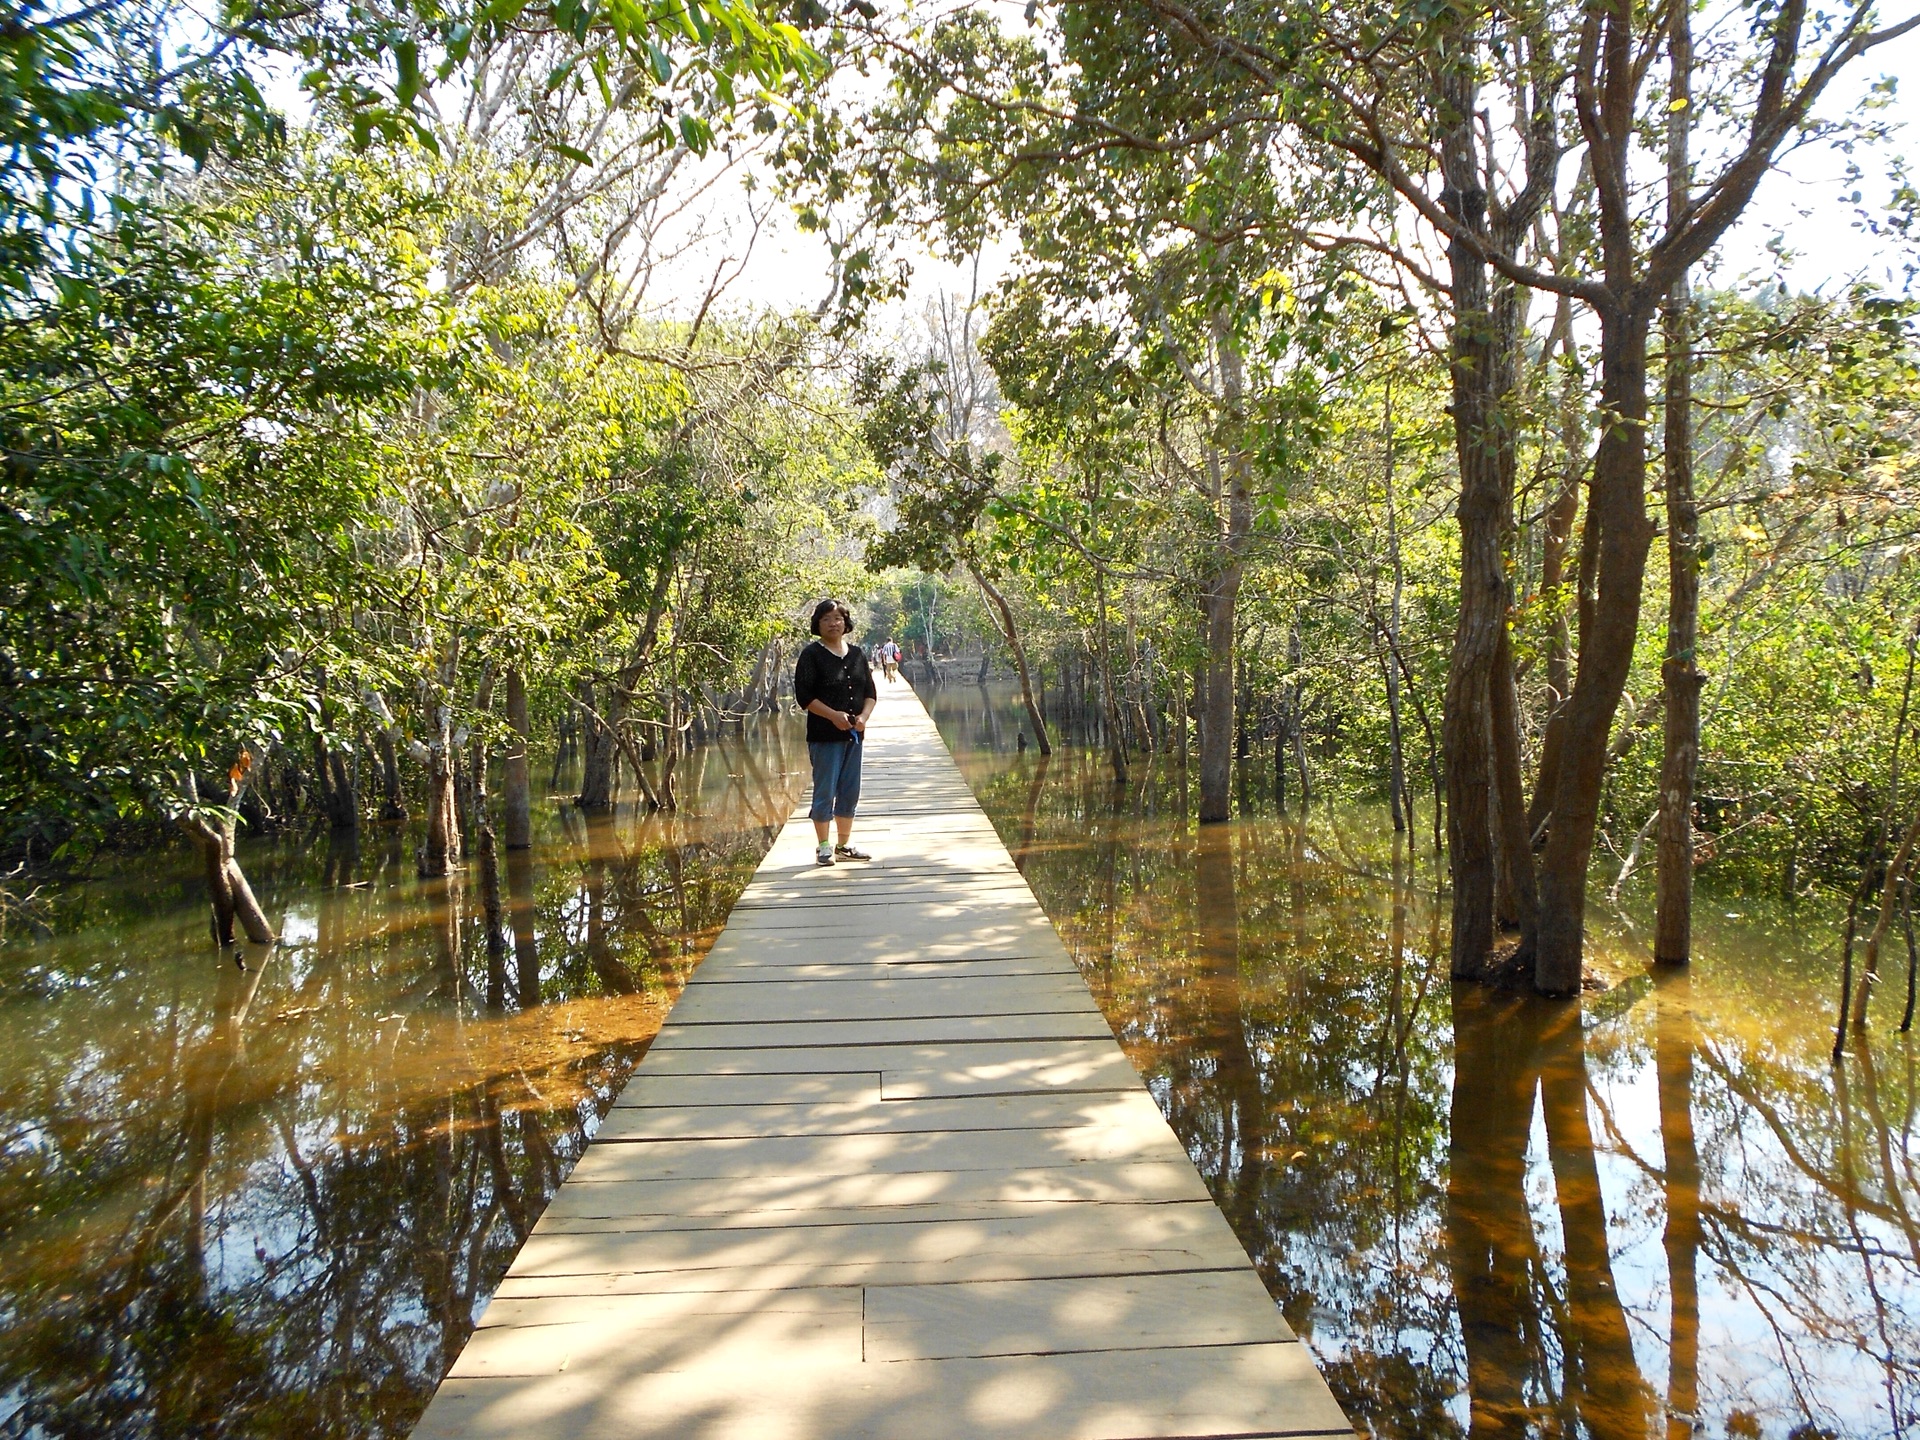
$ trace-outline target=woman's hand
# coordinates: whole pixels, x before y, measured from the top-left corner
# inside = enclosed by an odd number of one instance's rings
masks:
[[[848,712],[834,711],[829,716],[831,722],[838,728],[844,731],[853,729],[854,716]]]
[[[847,717],[849,728],[858,733],[864,733],[867,727],[867,718],[863,715],[850,712]]]

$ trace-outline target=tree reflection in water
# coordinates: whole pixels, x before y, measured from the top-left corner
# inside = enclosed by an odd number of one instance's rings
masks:
[[[1652,976],[1626,922],[1599,921],[1594,953],[1610,989],[1568,1005],[1450,983],[1430,855],[1413,864],[1379,813],[1320,809],[1200,829],[1186,820],[1178,771],[1143,763],[1119,793],[1099,753],[1061,744],[1049,765],[993,747],[977,694],[950,687],[933,706],[969,777],[1289,1321],[1309,1341],[1356,1424],[1381,1436],[1884,1436],[1920,1432],[1920,1175],[1915,1172],[1915,1054],[1905,1039],[1881,1033],[1836,1070],[1827,1064],[1832,948],[1819,917],[1772,916],[1742,899],[1700,925],[1701,959],[1690,974]]]
[[[783,722],[772,722],[686,760],[679,788],[689,812],[585,823],[556,804],[544,813],[536,851],[503,856],[511,967],[488,957],[477,872],[419,882],[398,835],[349,844],[257,846],[245,863],[293,944],[250,954],[246,971],[210,952],[190,861],[173,870],[151,858],[69,899],[69,922],[53,940],[0,950],[5,1012],[0,1085],[0,1435],[375,1437],[406,1434],[531,1225],[577,1156],[789,810],[794,792]]]

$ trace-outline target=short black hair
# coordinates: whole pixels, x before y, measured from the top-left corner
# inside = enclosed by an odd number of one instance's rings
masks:
[[[810,622],[810,631],[816,636],[820,635],[821,622],[826,615],[836,610],[841,614],[845,623],[845,633],[850,635],[854,629],[854,621],[850,609],[845,602],[834,598],[828,598],[820,600],[814,609]]]

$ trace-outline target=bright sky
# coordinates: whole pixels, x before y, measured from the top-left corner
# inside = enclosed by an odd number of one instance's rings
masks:
[[[1792,289],[1834,291],[1859,278],[1894,290],[1913,287],[1907,266],[1920,264],[1920,254],[1866,231],[1848,197],[1854,187],[1843,183],[1847,159],[1827,145],[1816,145],[1790,156],[1764,181],[1756,201],[1709,267],[1706,283],[1743,287],[1782,278]],[[785,208],[774,204],[748,252],[749,220],[743,174],[716,184],[703,223],[709,237],[673,268],[658,275],[651,290],[662,312],[693,314],[722,255],[749,258],[721,300],[721,310],[814,310],[830,291],[829,256],[823,236],[802,234]],[[975,283],[972,268],[941,262],[922,247],[902,247],[913,267],[912,295],[876,318],[879,335],[910,325],[930,299],[942,294],[967,295]],[[1891,144],[1855,156],[1865,174],[1859,185],[1863,205],[1884,205],[1891,193],[1890,163],[1896,155],[1912,156],[1920,127],[1920,88],[1897,90],[1887,117],[1900,127]],[[1819,107],[1825,116],[1843,115],[1859,104],[1877,78],[1909,68],[1920,55],[1920,36],[1912,36],[1875,55]],[[979,290],[984,294],[1006,270],[1010,248],[991,247],[978,271]],[[267,88],[294,115],[305,106],[291,75],[270,75]],[[993,0],[1016,26],[1022,0]],[[761,178],[755,207],[765,210],[771,187]]]
[[[1793,289],[1833,292],[1859,278],[1896,291],[1912,287],[1908,264],[1920,264],[1920,255],[1901,246],[1897,240],[1868,234],[1848,198],[1855,186],[1844,183],[1847,159],[1830,146],[1817,144],[1790,156],[1764,181],[1753,206],[1723,244],[1705,280],[1738,287],[1782,279]],[[812,308],[828,292],[828,255],[823,237],[800,234],[788,215],[778,214],[764,227],[746,269],[727,294],[729,307]],[[1920,126],[1920,90],[1897,90],[1887,118],[1901,127],[1888,145],[1854,154],[1865,175],[1858,185],[1863,206],[1883,206],[1892,194],[1891,161],[1898,155],[1912,157]],[[966,295],[972,285],[971,269],[940,262],[922,248],[906,247],[914,268],[913,296],[897,310],[896,322],[917,315],[928,299],[942,293]],[[1878,54],[1820,108],[1826,116],[1842,115],[1859,104],[1875,80],[1920,60],[1920,35]],[[983,293],[1003,273],[1009,252],[1004,248],[986,258],[979,280]]]

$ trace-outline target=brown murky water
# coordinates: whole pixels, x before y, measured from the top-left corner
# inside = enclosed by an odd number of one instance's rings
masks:
[[[1900,985],[1888,985],[1873,1038],[1836,1069],[1827,1063],[1837,971],[1835,929],[1824,913],[1782,914],[1737,897],[1702,896],[1699,959],[1689,973],[1654,979],[1631,915],[1598,922],[1594,962],[1614,987],[1575,1004],[1507,997],[1449,982],[1431,855],[1397,850],[1383,813],[1324,810],[1284,819],[1271,811],[1205,831],[1190,822],[1178,771],[1144,767],[1117,792],[1099,756],[1067,746],[1048,761],[1010,751],[1019,721],[1002,697],[953,686],[932,697],[942,732],[1272,1292],[1363,1432],[1384,1436],[1895,1436],[1920,1433],[1920,1206],[1914,1041],[1895,1034]]]
[[[1323,811],[1199,830],[1188,821],[1178,772],[1146,769],[1116,794],[1096,756],[1011,754],[1015,716],[955,687],[933,699],[944,733],[1274,1294],[1363,1430],[1389,1436],[1892,1436],[1920,1432],[1920,1208],[1914,1047],[1884,1025],[1837,1071],[1826,1063],[1835,974],[1830,921],[1709,896],[1692,974],[1652,981],[1630,918],[1605,923],[1594,949],[1614,988],[1572,1007],[1496,996],[1447,982],[1431,855],[1397,853],[1379,814]],[[700,753],[685,778],[686,813],[588,823],[555,802],[541,810],[539,847],[507,867],[508,945],[490,957],[471,881],[418,882],[401,839],[369,832],[357,850],[285,843],[250,848],[248,869],[293,943],[238,970],[212,953],[191,865],[151,859],[65,900],[57,936],[0,951],[0,1436],[404,1436],[534,1218],[578,1154],[788,810],[805,754],[778,723]]]
[[[585,820],[556,798],[537,808],[537,848],[504,864],[506,945],[489,954],[476,875],[418,881],[405,837],[369,830],[357,848],[291,840],[246,846],[242,859],[288,943],[268,953],[252,946],[244,972],[212,951],[193,866],[180,856],[148,857],[62,900],[55,936],[0,950],[0,1436],[374,1437],[406,1434],[528,1230],[583,1147],[789,811],[805,760],[797,729],[781,719],[699,751],[680,771],[681,814]]]

